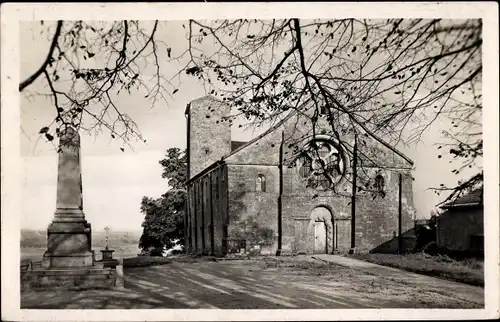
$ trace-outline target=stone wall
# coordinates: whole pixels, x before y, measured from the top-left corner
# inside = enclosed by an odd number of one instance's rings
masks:
[[[228,121],[224,121],[223,117],[229,115],[230,107],[226,104],[209,96],[192,101],[189,105],[187,110],[188,118],[188,156],[189,178],[193,178],[197,174],[210,165],[219,160],[224,156],[230,153],[231,147],[231,130]]]
[[[242,149],[225,159],[229,168],[229,236],[233,235],[233,227],[246,227],[244,221],[253,216],[258,218],[259,223],[275,231],[275,242],[268,252],[275,253],[277,249],[277,230],[279,175],[279,155],[282,132],[284,137],[283,154],[282,251],[287,252],[301,252],[303,247],[307,252],[312,252],[311,246],[303,246],[300,242],[303,237],[301,233],[297,233],[301,226],[309,224],[309,216],[314,208],[323,206],[330,210],[333,218],[335,251],[344,252],[350,249],[351,243],[351,232],[352,152],[353,135],[347,135],[342,140],[347,158],[346,175],[336,187],[335,191],[318,191],[307,187],[303,179],[299,177],[297,167],[290,163],[295,153],[293,146],[307,138],[307,130],[304,130],[304,123],[293,117],[274,131],[262,137],[254,143]],[[389,241],[399,234],[398,216],[399,188],[399,173],[403,173],[402,213],[401,234],[413,228],[413,217],[414,213],[412,183],[410,175],[411,164],[368,135],[358,139],[359,145],[358,162],[366,167],[358,170],[359,176],[372,177],[379,173],[385,178],[385,198],[378,197],[374,199],[370,192],[361,192],[357,194],[356,209],[356,247],[361,251],[370,251]],[[267,182],[270,187],[276,189],[276,193],[268,192],[264,194],[255,191],[255,181],[259,172],[266,171],[272,174]],[[377,164],[368,161],[378,156]]]
[[[333,219],[334,233],[332,237],[334,240],[334,248],[339,251],[347,251],[350,247],[350,228],[351,222],[350,209],[348,205],[349,199],[343,196],[329,197],[322,196],[314,198],[310,195],[300,194],[286,194],[283,199],[283,232],[282,249],[284,253],[290,252],[295,253],[302,252],[313,253],[312,245],[302,236],[306,233],[299,233],[307,231],[307,227],[310,223],[310,216],[312,211],[317,207],[324,207],[328,209],[332,215]]]
[[[399,235],[399,172],[388,172],[390,181],[386,184],[387,188],[387,192],[385,198],[378,198],[374,199],[368,195],[362,195],[357,198],[356,203],[356,248],[360,251],[371,251]],[[414,225],[414,217],[412,183],[411,177],[403,174],[402,187],[402,203],[401,226],[401,234],[411,230]]]
[[[279,171],[277,166],[267,165],[234,165],[228,164],[228,196],[229,204],[228,237],[235,243],[240,240],[246,240],[246,247],[249,252],[252,249],[259,249],[265,253],[275,253],[277,248],[278,226],[278,211]],[[263,186],[257,179],[259,176],[265,180]],[[263,187],[265,191],[261,191]]]
[[[247,239],[247,252],[256,246],[273,254],[277,251],[278,229],[278,205],[279,171],[277,166],[237,165],[228,165],[228,203],[229,209],[228,238],[235,240],[242,239]],[[303,185],[297,186],[300,178],[295,173],[294,169],[285,169],[284,177],[282,219],[282,251],[295,253],[303,251],[300,249],[302,237],[296,235],[297,225],[308,225],[310,215],[314,208],[323,206],[330,210],[333,217],[335,250],[341,252],[349,251],[351,244],[351,218],[350,193],[340,194],[329,192],[317,195],[316,191],[304,189]],[[399,234],[398,216],[399,176],[397,172],[390,172],[390,179],[387,183],[387,193],[385,198],[372,199],[371,195],[358,195],[356,201],[356,249],[362,252],[369,251],[389,241]],[[413,228],[413,218],[411,178],[403,177],[402,212],[402,234]],[[256,190],[256,179],[259,174],[263,174],[266,179],[266,192],[261,192]],[[273,240],[265,239],[269,235],[268,231],[272,232]],[[308,253],[313,252],[309,245],[304,248]]]
[[[187,249],[188,253],[192,253],[208,255],[224,255],[227,251],[227,211],[228,207],[227,194],[227,167],[221,165],[213,169],[194,181],[188,184],[188,207],[186,223],[187,223]]]

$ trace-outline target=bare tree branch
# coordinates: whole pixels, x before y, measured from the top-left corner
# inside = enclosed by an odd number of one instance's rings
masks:
[[[63,21],[59,20],[57,23],[56,30],[52,39],[52,41],[48,52],[46,58],[42,64],[36,72],[30,76],[25,80],[19,84],[19,92],[23,91],[26,87],[30,85],[46,70],[47,66],[50,62],[55,49],[59,39],[60,33],[62,27]]]

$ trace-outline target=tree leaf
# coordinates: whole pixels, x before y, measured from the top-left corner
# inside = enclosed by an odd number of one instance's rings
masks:
[[[51,134],[47,133],[45,133],[45,137],[46,137],[48,141],[52,141],[54,138]]]
[[[49,128],[50,127],[42,127],[39,132],[39,134],[43,134],[48,132]]]

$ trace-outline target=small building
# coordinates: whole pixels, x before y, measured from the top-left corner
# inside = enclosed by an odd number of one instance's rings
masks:
[[[437,244],[439,248],[454,252],[467,253],[479,255],[484,254],[484,226],[483,221],[484,217],[483,202],[483,188],[481,187],[470,192],[458,198],[452,202],[447,203],[440,207],[445,211],[441,215],[437,217]]]

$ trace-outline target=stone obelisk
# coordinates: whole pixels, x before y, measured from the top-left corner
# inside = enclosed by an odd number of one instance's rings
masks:
[[[47,251],[43,254],[42,268],[81,268],[94,266],[94,253],[91,249],[91,225],[86,221],[83,208],[82,181],[80,159],[80,139],[79,135],[73,127],[68,127],[61,132],[59,140],[59,150],[56,210],[51,224],[49,225],[47,235],[48,239],[47,246]]]

